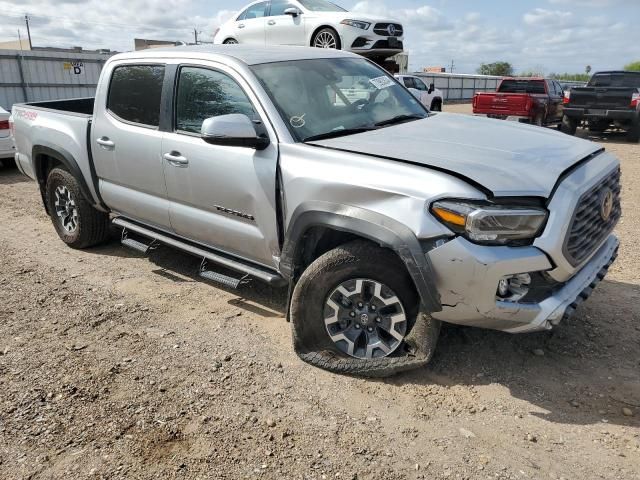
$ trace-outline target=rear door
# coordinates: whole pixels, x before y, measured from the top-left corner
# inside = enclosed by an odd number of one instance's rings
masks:
[[[265,45],[265,16],[268,6],[268,2],[259,2],[248,7],[238,18],[235,23],[234,32],[239,43],[245,43],[261,45]]]
[[[103,199],[114,211],[145,223],[166,229],[170,228],[168,205],[161,154],[162,134],[159,129],[161,100],[165,71],[165,63],[152,63],[144,64],[129,62],[122,64],[117,64],[105,79],[109,83],[108,90],[100,92],[96,99],[94,124],[91,129],[91,149],[100,183],[100,188]]]
[[[299,10],[294,4],[285,0],[272,0],[266,21],[265,28],[266,45],[291,45],[306,46],[305,28],[303,15],[292,16],[283,13],[288,8],[295,8]]]
[[[275,194],[276,190],[277,146],[275,134],[262,120],[267,118],[249,87],[241,77],[223,65],[213,63],[205,65],[180,65],[178,69],[171,131],[165,133],[162,143],[163,154],[167,156],[164,167],[172,227],[177,234],[197,242],[273,268],[275,256],[279,255]],[[267,149],[259,151],[250,148],[212,145],[202,140],[200,134],[202,122],[207,118],[239,112],[248,116],[273,140]],[[182,159],[180,164],[168,160],[176,157]]]

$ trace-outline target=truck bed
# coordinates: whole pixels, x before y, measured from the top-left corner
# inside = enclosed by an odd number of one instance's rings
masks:
[[[25,174],[35,180],[37,176],[39,157],[50,155],[52,151],[64,157],[64,166],[80,178],[96,179],[89,144],[94,103],[94,98],[75,99],[15,104],[12,109],[12,115],[15,126],[16,159],[18,168]],[[87,197],[98,202],[97,185],[95,181],[86,182]]]

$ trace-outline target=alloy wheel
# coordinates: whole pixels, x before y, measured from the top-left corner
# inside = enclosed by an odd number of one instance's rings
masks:
[[[329,48],[333,49],[337,48],[337,42],[335,36],[331,32],[327,31],[321,31],[316,37],[314,41],[314,47],[321,48]]]
[[[62,185],[56,188],[55,193],[55,208],[56,214],[62,226],[67,233],[74,233],[78,226],[78,210],[73,196],[66,186]]]
[[[394,352],[402,343],[407,332],[407,322],[405,310],[398,296],[386,285],[375,280],[360,278],[346,281],[337,286],[328,296],[325,302],[324,319],[327,333],[338,349],[349,356],[365,359],[385,357]]]

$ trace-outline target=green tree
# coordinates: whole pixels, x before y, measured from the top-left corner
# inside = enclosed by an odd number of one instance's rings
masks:
[[[482,75],[505,76],[513,76],[513,69],[512,65],[508,62],[502,61],[487,64],[483,63],[480,66],[477,70],[478,73]]]
[[[624,70],[629,71],[640,71],[640,61],[636,61],[625,65]]]
[[[587,73],[552,73],[548,76],[551,78],[562,81],[572,81],[587,82],[590,77]]]

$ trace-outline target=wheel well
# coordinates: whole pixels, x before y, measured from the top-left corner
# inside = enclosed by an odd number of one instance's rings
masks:
[[[34,156],[33,161],[36,177],[40,190],[42,200],[47,214],[50,214],[45,196],[46,194],[46,184],[49,173],[56,167],[64,167],[64,164],[59,160],[51,156],[44,154],[39,154]]]
[[[222,43],[224,44],[226,42],[230,40],[233,40],[237,42],[238,41],[234,38],[232,37],[228,37],[224,39]]]
[[[329,29],[333,31],[336,35],[337,39],[337,49],[341,49],[342,48],[340,36],[335,28],[329,25],[323,25],[316,28],[316,29],[313,33],[310,38],[310,46],[313,46],[313,43],[318,32],[324,29]]]

